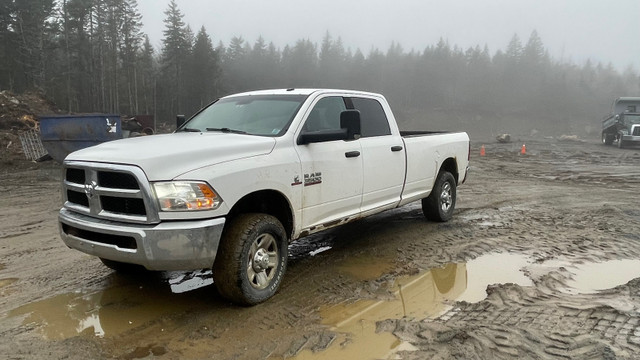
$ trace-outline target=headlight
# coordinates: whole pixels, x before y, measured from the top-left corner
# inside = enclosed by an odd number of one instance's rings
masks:
[[[218,195],[207,183],[201,182],[175,181],[176,182],[162,182],[152,183],[161,211],[186,211],[209,210],[217,209],[220,205],[222,200]]]

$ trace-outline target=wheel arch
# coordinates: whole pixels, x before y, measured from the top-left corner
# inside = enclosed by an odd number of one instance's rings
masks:
[[[441,173],[443,170],[448,172],[452,174],[454,177],[457,185],[459,182],[459,175],[457,163],[456,159],[452,157],[449,157],[442,163],[436,175]]]
[[[241,214],[250,213],[262,213],[271,215],[278,219],[283,226],[290,239],[293,233],[294,224],[292,207],[285,195],[278,191],[274,190],[261,190],[246,195],[234,204],[227,216],[227,223],[229,223],[236,217]]]

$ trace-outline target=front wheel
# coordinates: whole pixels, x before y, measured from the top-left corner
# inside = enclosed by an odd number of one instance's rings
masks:
[[[231,301],[243,305],[255,305],[268,299],[276,293],[282,281],[286,269],[288,240],[284,229],[280,221],[271,215],[263,214],[244,214],[233,219],[224,232],[213,267],[213,276],[216,287],[221,295]]]
[[[603,132],[602,133],[602,140],[603,144],[607,145],[611,145],[613,142],[615,138],[616,137],[612,134],[610,134]]]
[[[442,171],[438,175],[431,193],[427,198],[422,199],[422,209],[425,216],[428,220],[441,222],[445,222],[451,219],[455,207],[456,199],[456,182],[454,176],[450,173],[446,171]]]

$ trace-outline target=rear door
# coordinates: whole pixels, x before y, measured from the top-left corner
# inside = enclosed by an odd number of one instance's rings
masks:
[[[391,127],[380,99],[364,97],[351,97],[347,99],[348,107],[360,110],[362,135],[360,140],[362,148],[363,174],[363,191],[361,211],[365,216],[369,212],[375,212],[394,207],[399,203],[404,184],[406,163],[404,143],[396,127]]]

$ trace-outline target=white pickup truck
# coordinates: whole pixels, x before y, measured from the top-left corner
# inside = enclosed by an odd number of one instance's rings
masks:
[[[224,97],[207,106],[188,120],[178,119],[179,126],[175,133],[116,140],[68,154],[63,164],[63,207],[59,213],[60,235],[67,246],[100,258],[106,266],[123,272],[139,264],[150,270],[188,270],[212,268],[215,285],[221,295],[238,304],[252,305],[263,301],[276,294],[286,269],[288,244],[295,239],[422,199],[422,209],[428,220],[449,221],[455,208],[457,186],[465,181],[468,172],[469,139],[466,133],[425,132],[400,132],[386,99],[382,95],[357,91],[313,89],[284,89],[248,92]]]

